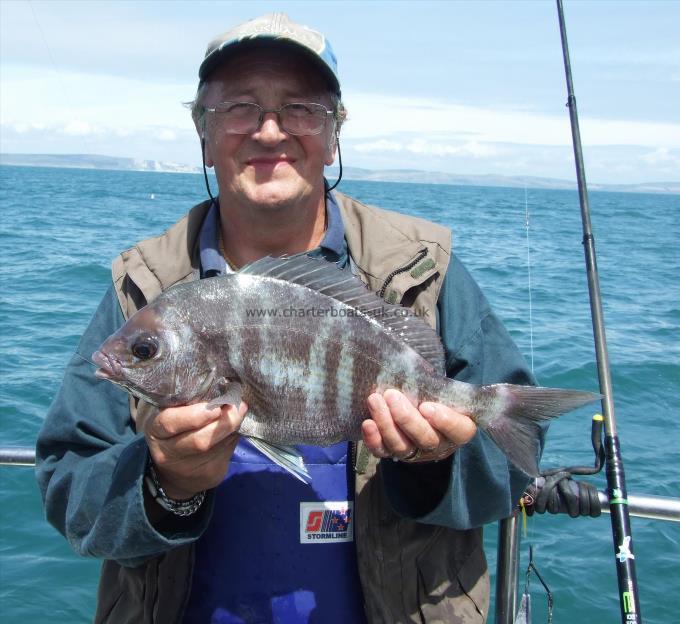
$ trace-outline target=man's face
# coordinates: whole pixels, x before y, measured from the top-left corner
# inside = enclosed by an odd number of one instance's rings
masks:
[[[214,167],[223,201],[250,204],[254,207],[268,209],[299,204],[323,189],[323,168],[333,162],[335,148],[332,136],[334,127],[329,119],[320,135],[296,136],[283,131],[276,114],[266,114],[259,129],[247,135],[228,134],[220,130],[219,115],[207,112],[205,123],[206,164]],[[315,68],[307,60],[288,50],[256,49],[236,55],[212,74],[203,101],[203,106],[210,107],[221,102],[254,102],[266,109],[277,109],[286,103],[303,102],[319,103],[331,109],[331,101],[325,84]]]

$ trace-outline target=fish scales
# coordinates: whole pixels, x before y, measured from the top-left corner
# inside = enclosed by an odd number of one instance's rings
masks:
[[[234,371],[244,387],[244,399],[251,409],[241,429],[245,434],[257,432],[267,439],[279,443],[329,444],[342,439],[359,439],[361,420],[369,416],[364,400],[373,390],[406,385],[405,380],[413,370],[416,355],[403,356],[403,347],[387,336],[377,324],[357,316],[344,317],[336,320],[326,316],[315,316],[305,320],[304,326],[267,322],[266,326],[254,325],[242,330],[244,344],[255,344],[256,340],[246,337],[255,333],[263,346],[257,358],[244,358],[248,365]],[[321,295],[314,303],[316,310],[338,308],[338,304]],[[314,293],[309,291],[300,302],[309,305]],[[416,382],[410,390],[423,385]],[[428,374],[423,366],[423,378]]]
[[[306,474],[291,450],[278,447],[302,443],[325,446],[343,440],[359,440],[362,421],[370,416],[365,399],[373,392],[397,387],[414,401],[436,400],[470,416],[519,468],[530,475],[536,475],[541,422],[597,399],[600,395],[580,391],[499,384],[476,386],[448,379],[439,372],[444,357],[437,333],[405,309],[385,302],[367,290],[356,278],[326,261],[297,256],[283,259],[265,258],[232,275],[184,284],[171,288],[132,317],[92,355],[99,376],[162,408],[207,401],[214,405],[245,401],[249,409],[239,431],[268,456],[298,476]],[[409,344],[415,344],[428,359],[423,358]]]
[[[217,360],[220,353],[226,353],[228,358],[225,377],[237,377],[243,385],[243,399],[251,408],[240,430],[246,434],[256,434],[274,442],[284,444],[304,443],[327,445],[343,439],[359,440],[361,423],[369,414],[364,400],[372,391],[389,387],[402,387],[418,398],[434,396],[427,389],[427,371],[423,370],[423,382],[409,383],[418,357],[405,345],[389,334],[374,320],[351,313],[350,307],[307,288],[296,287],[286,282],[264,279],[261,286],[253,290],[253,278],[229,280],[229,293],[223,293],[221,299],[214,290],[220,280],[212,280],[206,300],[208,305],[195,308],[187,322],[193,327],[205,327],[206,346],[216,352],[212,359]],[[240,343],[241,361],[229,358],[231,341]],[[333,401],[322,391],[332,385],[338,401]],[[326,366],[329,351],[339,355],[331,367]],[[180,306],[184,303],[178,296],[175,306]]]

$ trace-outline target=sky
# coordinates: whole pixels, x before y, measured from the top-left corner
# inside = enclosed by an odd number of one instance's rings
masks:
[[[331,2],[245,2],[0,0],[0,153],[97,154],[200,165],[200,148],[187,110],[181,103],[192,100],[197,84],[197,71],[209,39],[243,21],[270,11],[285,11],[291,18],[324,33],[335,49],[349,119],[343,129],[341,142],[344,165],[374,169],[417,169],[469,175],[527,175],[575,180],[575,172],[556,4],[550,1]],[[587,176],[591,182],[617,184],[680,180],[680,1],[565,0],[564,6]]]

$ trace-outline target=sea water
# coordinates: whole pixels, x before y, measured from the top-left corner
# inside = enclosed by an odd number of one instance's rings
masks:
[[[111,258],[141,238],[161,232],[206,195],[201,175],[13,167],[0,167],[2,261],[0,265],[0,406],[2,422],[0,446],[32,446],[66,364],[109,281]],[[565,191],[347,181],[340,188],[363,201],[442,223],[452,228],[454,249],[473,274],[529,361],[533,359],[536,376],[542,385],[598,390],[577,192]],[[629,494],[679,497],[680,436],[678,432],[680,380],[680,196],[592,192],[590,196],[619,429]],[[0,467],[0,621],[9,623],[40,624],[46,621],[73,623],[92,621],[100,562],[75,556],[64,539],[46,522],[32,468]],[[534,546],[535,563],[555,596],[555,624],[619,622],[620,616],[609,515],[594,519],[544,515],[529,519],[527,538],[523,538],[521,566],[525,567],[529,543]],[[643,620],[663,624],[679,620],[680,524],[632,518],[632,528]],[[566,416],[552,424],[542,466],[591,464],[590,417],[595,407]],[[545,597],[535,577],[532,581],[534,622],[546,622]],[[487,527],[485,540],[492,577],[495,569],[497,524]],[[588,480],[604,490],[603,474]]]

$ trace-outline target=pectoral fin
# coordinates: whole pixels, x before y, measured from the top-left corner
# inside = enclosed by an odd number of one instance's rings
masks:
[[[222,378],[218,380],[218,386],[221,394],[217,397],[213,399],[208,403],[207,408],[210,409],[224,405],[232,405],[238,407],[242,400],[242,387],[240,383],[235,381]]]
[[[295,447],[278,445],[266,442],[258,438],[246,436],[246,439],[260,452],[273,462],[283,468],[299,480],[306,484],[311,483],[311,477],[307,471],[302,457],[299,452]]]

